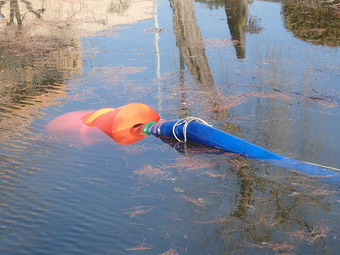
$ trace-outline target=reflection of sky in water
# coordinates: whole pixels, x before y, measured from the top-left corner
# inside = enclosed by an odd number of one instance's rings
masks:
[[[231,155],[224,155],[194,146],[182,147],[179,152],[159,139],[149,137],[132,146],[121,146],[108,139],[91,148],[47,135],[42,131],[48,121],[64,113],[77,110],[119,106],[134,101],[140,101],[151,105],[167,119],[176,118],[182,113],[181,103],[185,103],[193,115],[203,118],[214,125],[274,151],[301,159],[334,166],[340,165],[338,157],[339,147],[339,94],[337,88],[340,72],[337,63],[338,55],[337,48],[315,46],[295,38],[283,26],[280,3],[256,2],[249,6],[249,15],[260,18],[260,24],[264,29],[258,34],[246,34],[245,59],[237,59],[234,47],[206,47],[205,52],[214,81],[208,88],[197,84],[186,66],[182,76],[172,21],[172,10],[168,1],[161,1],[158,6],[158,23],[163,32],[159,33],[160,63],[160,78],[157,82],[157,67],[155,51],[155,33],[146,31],[154,26],[154,21],[150,19],[113,31],[114,36],[81,37],[82,73],[67,79],[61,87],[67,91],[54,105],[46,105],[37,113],[15,113],[13,121],[29,116],[31,121],[23,131],[13,131],[6,142],[1,142],[0,201],[0,253],[31,254],[105,254],[163,254],[202,254],[247,253],[255,251],[261,254],[285,252],[290,253],[310,253],[335,252],[340,228],[334,222],[338,222],[339,199],[336,187],[297,173],[288,173],[281,168]],[[210,10],[195,2],[195,15],[203,39],[231,39],[224,8]],[[227,107],[233,105],[225,111],[213,108],[214,100],[218,100]],[[1,135],[6,135],[9,129],[16,130],[14,126],[0,129]],[[0,116],[9,119],[10,114]]]

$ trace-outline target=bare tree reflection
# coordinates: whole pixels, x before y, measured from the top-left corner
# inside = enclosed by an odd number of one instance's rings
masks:
[[[292,32],[294,36],[304,41],[317,45],[322,45],[332,47],[338,47],[340,44],[340,29],[339,31],[340,21],[339,15],[333,11],[322,8],[313,4],[293,4],[288,2],[283,5],[282,12],[286,29]]]
[[[108,11],[110,13],[121,13],[128,9],[130,5],[129,1],[127,0],[114,0],[112,1],[111,2]]]
[[[19,5],[18,0],[9,0],[10,9],[9,20],[6,24],[11,26],[16,24],[20,27],[21,27],[26,14],[27,13],[22,13],[21,14]],[[25,4],[26,10],[30,13],[31,13],[37,18],[41,18],[41,15],[44,13],[45,9],[43,8],[38,10],[34,10],[30,1],[25,0],[21,0],[21,2]],[[0,11],[2,7],[7,1],[1,1],[0,4]],[[3,19],[4,18],[6,17],[2,14],[1,13]]]
[[[75,74],[80,74],[82,64],[81,55],[77,52],[80,46],[80,42],[78,38],[72,38],[65,35],[59,37],[51,33],[47,33],[36,37],[30,32],[34,30],[30,25],[30,20],[26,14],[33,14],[33,19],[40,18],[45,9],[38,9],[39,3],[34,8],[31,1],[23,0],[8,0],[0,2],[0,10],[4,10],[3,19],[7,19],[6,26],[1,32],[0,43],[0,93],[1,97],[0,102],[0,122],[2,126],[7,128],[0,132],[0,136],[4,143],[9,140],[9,137],[17,137],[26,132],[27,128],[35,118],[34,112],[51,104],[52,100],[65,96],[64,89],[65,80]],[[14,117],[16,121],[15,128],[13,121]],[[26,116],[18,118],[14,116]],[[26,21],[29,25],[25,24]]]
[[[240,165],[238,173],[241,181],[240,188],[240,197],[238,205],[233,215],[238,218],[242,220],[246,220],[246,214],[249,208],[250,208],[250,204],[252,199],[252,193],[253,193],[252,189],[253,183],[253,179],[251,175],[251,171],[252,169],[246,166],[244,166]]]
[[[26,0],[21,0],[26,6],[27,10],[35,15],[36,18],[40,18],[41,16],[41,14],[43,14],[45,10],[44,8],[36,10],[33,9],[32,4],[32,3]]]
[[[170,2],[173,12],[174,31],[176,38],[176,43],[180,51],[180,55],[184,60],[186,64],[191,75],[195,78],[196,82],[208,86],[212,85],[214,81],[211,73],[207,58],[205,54],[205,50],[202,46],[202,37],[201,32],[196,20],[195,12],[194,7],[193,0],[171,0]]]
[[[180,54],[180,94],[181,98],[180,103],[180,111],[179,109],[180,114],[180,118],[184,118],[190,116],[191,114],[191,112],[186,102],[187,102],[187,94],[185,88],[185,80],[184,76],[185,72],[185,66],[183,57],[181,55],[181,51]]]
[[[327,190],[327,186],[306,176],[292,174],[287,177],[275,180],[266,177],[264,178],[258,175],[254,175],[254,168],[242,167],[237,166],[238,172],[241,182],[241,196],[238,200],[234,213],[227,215],[225,219],[220,221],[217,232],[221,235],[223,240],[226,240],[225,246],[234,249],[232,251],[253,249],[258,250],[266,250],[278,252],[288,252],[306,244],[310,245],[317,251],[321,242],[326,246],[329,241],[326,237],[330,230],[330,226],[322,220],[324,214],[332,214],[332,210],[328,200],[332,199],[321,194],[331,194],[335,191]],[[238,239],[240,234],[241,240]]]
[[[47,93],[50,88],[54,87],[58,88],[72,75],[81,73],[82,58],[78,50],[80,46],[80,36],[93,33],[118,24],[125,24],[139,20],[150,18],[151,1],[141,2],[136,0],[132,6],[131,0],[106,0],[94,10],[93,7],[97,5],[96,1],[78,1],[0,0],[0,52],[0,92],[1,96],[0,105],[7,109],[17,108],[12,105],[27,106],[27,96],[39,96]],[[118,14],[125,11],[124,17]],[[8,86],[1,86],[3,84],[8,84]],[[85,18],[90,21],[84,22]]]
[[[199,27],[197,23],[196,18],[193,0],[170,0],[171,7],[173,11],[173,23],[174,33],[176,37],[176,44],[179,50],[181,74],[181,98],[182,104],[180,112],[181,116],[182,117],[189,113],[189,112],[183,100],[186,100],[186,94],[184,88],[184,62],[187,67],[189,72],[194,79],[202,94],[202,96],[206,97],[211,109],[215,109],[217,119],[224,121],[228,116],[223,101],[219,98],[219,94],[215,86],[212,74],[209,66],[208,59],[205,53],[205,49],[202,43],[202,35]]]
[[[331,47],[335,47],[339,46],[339,14],[338,1],[329,1],[307,0],[302,1],[298,0],[264,0],[271,2],[279,2],[283,5],[282,10],[283,20],[287,29],[291,31],[296,37],[304,41],[310,42],[316,45],[325,45]],[[226,11],[228,24],[232,39],[238,42],[235,46],[238,58],[244,58],[245,54],[245,50],[244,48],[246,37],[246,33],[258,33],[262,31],[263,27],[259,24],[260,18],[248,15],[248,8],[247,3],[251,4],[254,0],[215,0],[211,1],[207,0],[195,0],[206,4],[211,8],[219,8],[224,5]]]
[[[246,35],[247,31],[248,9],[248,0],[225,0],[225,9],[227,17],[228,26],[230,31],[232,41],[234,41],[234,45],[236,52],[237,58],[245,58],[245,53]]]
[[[16,0],[10,0],[10,19],[8,23],[8,25],[14,25],[14,17],[16,18],[17,22],[17,23],[20,27],[22,25],[22,21],[19,9],[18,1]]]
[[[181,177],[176,182],[178,189],[185,194],[184,201],[189,201],[188,207],[174,213],[182,216],[184,220],[180,223],[186,231],[192,231],[192,237],[201,236],[200,249],[212,254],[250,254],[254,253],[267,254],[293,254],[298,254],[304,251],[306,247],[317,252],[324,249],[319,247],[331,247],[334,237],[339,230],[338,226],[328,223],[338,220],[337,205],[334,200],[339,196],[332,186],[325,185],[322,181],[293,171],[288,174],[285,169],[262,163],[253,165],[251,160],[235,156],[216,157],[217,151],[207,151],[207,148],[198,148],[193,144],[186,147],[179,148],[187,157],[180,157],[174,166]],[[184,215],[187,208],[190,211],[188,218]],[[331,251],[337,249],[332,246]],[[221,164],[226,166],[220,169]],[[199,203],[205,200],[205,204]]]

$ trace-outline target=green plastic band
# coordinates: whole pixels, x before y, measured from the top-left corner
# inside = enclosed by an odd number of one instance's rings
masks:
[[[142,128],[142,133],[147,134],[145,135],[150,135],[149,128],[153,125],[158,123],[156,122],[150,122],[145,124],[144,124]]]

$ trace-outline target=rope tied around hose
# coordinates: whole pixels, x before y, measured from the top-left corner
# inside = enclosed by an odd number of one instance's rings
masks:
[[[199,118],[195,117],[187,117],[182,119],[181,119],[176,122],[173,126],[172,131],[173,135],[178,142],[185,143],[187,142],[187,128],[189,124],[193,121],[196,121],[204,124],[210,126],[212,126],[205,121]],[[175,131],[176,127],[182,126],[180,125],[183,125],[183,131],[182,129],[184,139],[182,140],[179,138],[177,136]]]

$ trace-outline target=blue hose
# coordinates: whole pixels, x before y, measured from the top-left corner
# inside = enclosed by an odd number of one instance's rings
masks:
[[[237,137],[229,134],[197,121],[181,122],[178,120],[173,121],[168,121],[151,125],[148,128],[147,133],[157,136],[173,137],[181,141],[186,140],[202,144],[207,146],[242,155],[242,156],[252,158],[265,160],[266,161],[283,167],[289,169],[294,169],[306,174],[316,176],[329,178],[340,180],[340,172],[335,171],[339,169],[337,169],[305,162],[285,157],[267,150]]]

